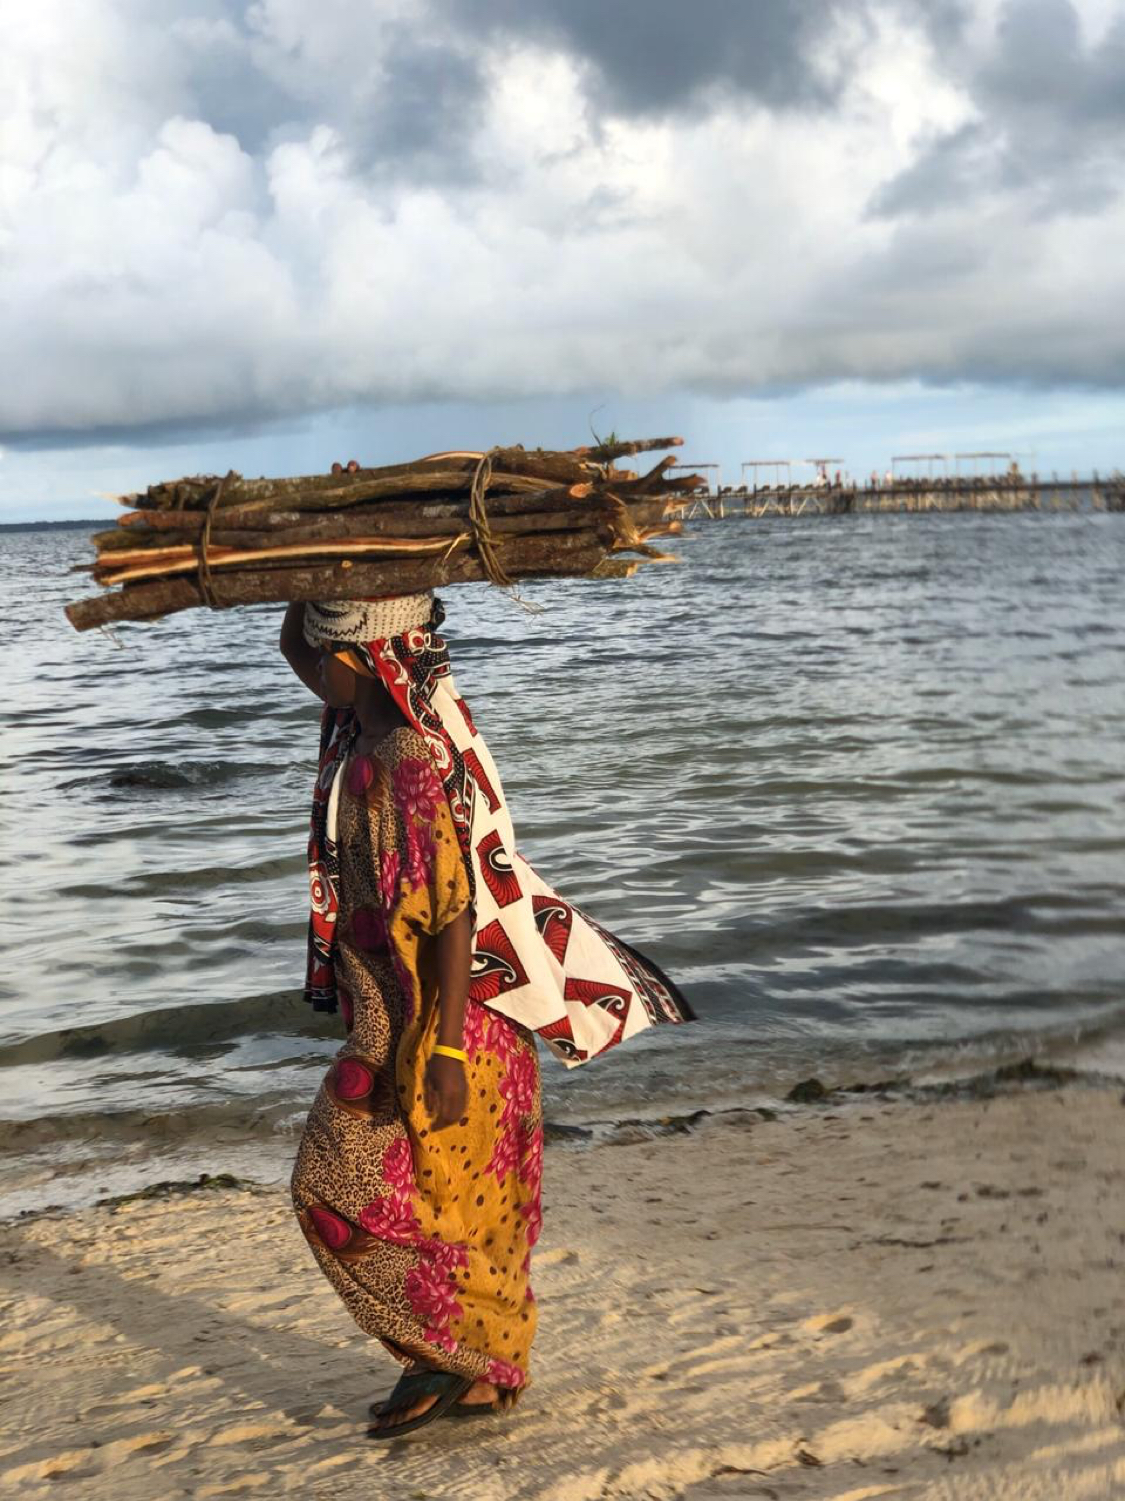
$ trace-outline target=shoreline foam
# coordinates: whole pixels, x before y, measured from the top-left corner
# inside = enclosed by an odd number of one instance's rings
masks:
[[[98,1137],[72,1138],[57,1132],[50,1122],[10,1122],[0,1129],[0,1152],[8,1158],[8,1187],[0,1193],[0,1225],[55,1209],[73,1212],[180,1181],[228,1173],[264,1187],[286,1182],[307,1111],[286,1100],[259,1106],[251,1122],[236,1127],[226,1120],[221,1106],[201,1112],[212,1128],[181,1133],[182,1115],[141,1110],[109,1114]],[[815,1077],[797,1082],[781,1097],[750,1093],[756,1103],[697,1105],[675,1111],[659,1105],[642,1114],[568,1121],[548,1117],[544,1131],[547,1148],[619,1145],[683,1134],[706,1126],[751,1124],[806,1108],[848,1109],[867,1103],[931,1103],[962,1099],[986,1099],[1021,1089],[1112,1088],[1125,1084],[1120,1075],[1026,1057],[987,1070],[916,1079],[908,1075],[825,1086]],[[12,1148],[21,1140],[27,1143],[22,1154]]]

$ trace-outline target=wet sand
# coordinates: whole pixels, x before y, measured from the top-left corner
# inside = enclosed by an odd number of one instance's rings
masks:
[[[200,1191],[25,1219],[0,1228],[0,1489],[25,1498],[278,1496],[470,1501],[771,1498],[775,1501],[1040,1501],[1106,1501],[1125,1494],[1125,1316],[1120,1297],[1125,1254],[1125,1114],[1119,1090],[1072,1087],[974,1100],[812,1106],[775,1120],[711,1117],[686,1135],[547,1153],[544,1234],[532,1268],[542,1314],[532,1385],[513,1414],[470,1423],[446,1420],[386,1446],[364,1439],[366,1404],[392,1385],[397,1368],[361,1336],[314,1266],[280,1188]]]

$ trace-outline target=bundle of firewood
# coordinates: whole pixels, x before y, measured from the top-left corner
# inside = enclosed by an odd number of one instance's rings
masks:
[[[645,559],[667,560],[650,539],[680,530],[669,512],[674,500],[706,483],[698,476],[669,476],[674,460],[668,456],[645,474],[616,467],[616,459],[679,445],[682,439],[666,438],[560,451],[501,448],[488,453],[450,452],[383,468],[337,470],[329,475],[280,479],[196,477],[151,486],[145,493],[121,498],[127,509],[114,528],[94,534],[96,562],[80,566],[113,591],[69,604],[65,613],[78,631],[121,620],[153,619],[200,605],[222,608],[245,604],[377,597],[487,579],[502,586],[527,578],[631,573]]]

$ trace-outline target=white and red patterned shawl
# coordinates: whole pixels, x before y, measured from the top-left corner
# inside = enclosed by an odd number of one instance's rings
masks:
[[[652,1025],[690,1020],[694,1014],[675,984],[654,964],[554,892],[516,851],[513,828],[497,769],[464,701],[456,691],[445,641],[437,631],[445,613],[435,600],[429,622],[383,638],[360,642],[341,630],[339,606],[322,628],[325,638],[346,639],[370,671],[381,679],[407,720],[424,737],[446,794],[472,886],[474,926],[470,997],[535,1031],[567,1067],[579,1065]],[[321,754],[314,798],[309,854],[312,908],[306,997],[317,1010],[335,1010],[337,1006],[333,965],[338,887],[335,817],[339,773],[359,731],[353,710],[324,709]]]

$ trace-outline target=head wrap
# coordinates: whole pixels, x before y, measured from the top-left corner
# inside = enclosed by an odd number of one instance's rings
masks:
[[[304,636],[309,645],[320,646],[336,642],[351,645],[392,637],[427,624],[430,620],[434,604],[432,591],[410,595],[368,600],[311,602],[304,606]]]
[[[351,642],[356,655],[383,684],[411,726],[423,737],[445,792],[472,889],[473,937],[469,998],[535,1031],[567,1066],[579,1065],[650,1025],[690,1020],[693,1013],[677,987],[654,964],[554,892],[515,850],[514,832],[497,768],[452,677],[447,645],[437,630],[445,616],[440,601],[427,598],[429,619],[393,635]],[[315,792],[309,850],[312,905],[306,997],[320,1011],[337,1009],[334,956],[339,874],[336,846],[336,813],[341,771],[360,729],[352,708],[324,710],[319,771]],[[344,607],[306,606],[324,640],[341,640],[337,629],[357,626]],[[409,598],[366,603],[406,607]]]

